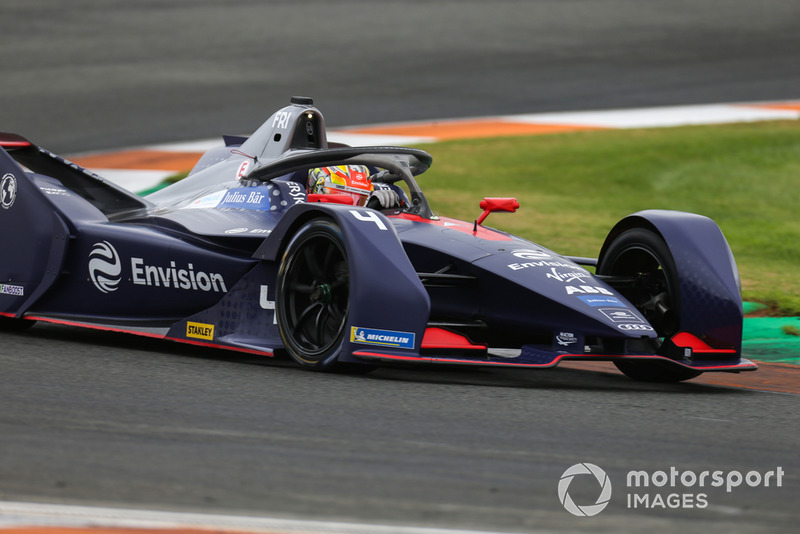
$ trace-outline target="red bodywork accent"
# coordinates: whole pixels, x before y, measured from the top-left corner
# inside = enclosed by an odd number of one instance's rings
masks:
[[[481,239],[493,241],[512,241],[512,238],[507,235],[501,233],[481,226],[478,227],[477,232],[474,231],[474,225],[466,222],[444,217],[440,217],[436,219],[426,219],[419,216],[405,213],[394,215],[388,215],[389,219],[393,218],[428,224],[446,229],[458,231],[467,234],[472,235]]]
[[[478,225],[482,224],[488,215],[494,211],[515,212],[520,206],[519,202],[514,198],[492,197],[487,197],[480,202],[479,207],[484,210],[476,222]]]
[[[23,137],[17,134],[11,133],[0,132],[0,145],[4,148],[21,148],[28,147],[32,146],[32,143]]]
[[[459,334],[440,328],[433,327],[426,329],[423,338],[421,348],[426,349],[462,349],[485,350],[487,346],[474,344],[465,337]]]
[[[563,361],[580,361],[653,360],[679,364],[683,367],[704,371],[753,371],[757,370],[757,365],[749,361],[731,365],[705,366],[701,368],[695,368],[662,356],[652,355],[616,355],[558,354],[551,362],[543,363],[523,363],[511,361],[490,361],[478,359],[456,358],[429,356],[405,356],[367,351],[357,351],[352,354],[357,357],[387,361],[398,361],[443,364],[473,365],[495,367],[540,368],[550,368],[556,366]]]
[[[674,344],[679,347],[686,347],[691,348],[694,353],[711,353],[724,354],[726,353],[733,354],[737,352],[733,349],[714,349],[696,336],[687,332],[680,332],[671,338]]]
[[[354,204],[354,200],[351,196],[343,194],[316,194],[312,193],[307,195],[307,202],[312,203],[316,202],[341,204],[352,205]]]
[[[218,349],[228,350],[264,356],[275,356],[270,352],[244,348],[228,345],[223,345],[181,338],[170,337],[156,333],[146,332],[114,326],[109,326],[50,318],[46,317],[30,316],[26,316],[23,320],[30,320],[62,325],[78,327],[110,332],[130,334],[139,336],[176,342]],[[0,315],[14,317],[13,315],[1,313]]]

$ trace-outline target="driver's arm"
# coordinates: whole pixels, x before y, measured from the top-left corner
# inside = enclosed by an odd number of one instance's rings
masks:
[[[377,183],[373,183],[374,189],[367,203],[367,207],[374,209],[388,209],[400,207],[402,203],[400,196],[394,188],[387,184]]]

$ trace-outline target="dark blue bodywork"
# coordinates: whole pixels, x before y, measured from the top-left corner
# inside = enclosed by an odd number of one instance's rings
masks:
[[[601,262],[610,242],[628,228],[648,228],[669,246],[680,280],[680,334],[670,342],[671,352],[659,349],[663,337],[615,286],[612,278],[599,277],[587,270],[595,261],[565,257],[529,241],[473,223],[435,217],[412,177],[430,166],[430,156],[419,150],[394,147],[346,147],[327,143],[322,115],[304,98],[272,115],[250,138],[227,138],[228,145],[205,154],[188,178],[143,199],[17,136],[0,133],[0,175],[3,187],[0,214],[0,315],[7,321],[49,321],[126,331],[186,342],[271,355],[285,347],[276,309],[278,279],[289,241],[310,220],[331,220],[343,235],[350,280],[346,327],[334,357],[349,364],[400,361],[532,367],[548,367],[564,359],[654,360],[682,369],[732,371],[753,370],[756,366],[741,357],[742,309],[736,267],[725,239],[714,221],[694,214],[647,210],[624,219],[611,232],[597,261]],[[331,202],[310,202],[303,185],[309,167],[354,162],[390,172],[398,183],[405,180],[408,202],[403,208],[382,211]]]

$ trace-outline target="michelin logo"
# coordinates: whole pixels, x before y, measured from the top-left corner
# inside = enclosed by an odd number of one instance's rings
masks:
[[[415,334],[411,333],[355,327],[351,327],[350,341],[354,343],[385,346],[389,347],[407,349],[413,349],[415,342]]]

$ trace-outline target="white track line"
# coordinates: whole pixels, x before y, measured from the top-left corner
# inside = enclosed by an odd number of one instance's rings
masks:
[[[557,124],[618,129],[667,127],[775,120],[792,120],[800,118],[800,111],[763,108],[752,105],[717,104],[719,105],[701,105],[662,107],[620,110],[597,111],[515,115],[503,117],[506,121],[534,124]]]
[[[0,501],[0,530],[32,526],[91,528],[99,527],[129,529],[224,529],[242,532],[280,534],[479,534],[500,534],[494,532],[421,527],[323,521],[299,520],[264,517],[158,511],[113,508]]]

